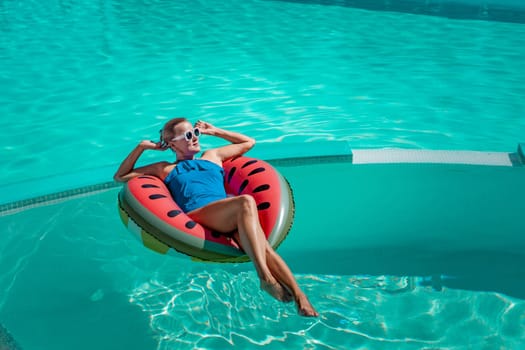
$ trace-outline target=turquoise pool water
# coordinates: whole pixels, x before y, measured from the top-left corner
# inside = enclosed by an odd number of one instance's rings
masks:
[[[349,140],[355,148],[398,147],[506,151],[513,149],[525,130],[524,80],[525,26],[521,23],[474,20],[453,20],[438,16],[421,16],[399,12],[371,11],[342,6],[280,1],[201,1],[190,4],[170,1],[115,2],[47,1],[3,1],[0,5],[0,116],[0,158],[4,168],[0,181],[8,182],[111,164],[119,161],[140,138],[156,138],[159,127],[167,118],[182,115],[235,128],[256,137],[259,142],[309,142],[317,140]]]
[[[188,3],[168,1],[6,1],[0,2],[0,139],[1,183],[8,184],[61,174],[116,165],[141,138],[156,138],[161,124],[170,117],[182,115],[205,120],[252,135],[261,143],[290,143],[345,139],[355,148],[381,148],[385,147],[514,151],[525,131],[525,21],[488,21],[486,16],[449,16],[445,10],[426,11],[430,16],[383,7],[379,11],[342,5],[349,2],[277,1],[204,1]],[[323,316],[315,321],[297,317],[292,306],[278,304],[257,290],[256,276],[249,265],[204,265],[156,255],[139,246],[119,223],[115,206],[116,189],[95,195],[0,218],[4,238],[0,245],[0,321],[24,349],[138,349],[287,347],[291,348],[444,349],[521,349],[525,338],[524,300],[500,292],[431,287],[420,277],[313,274],[302,271],[298,278]],[[515,10],[513,18],[521,18],[523,11]],[[216,142],[203,139],[205,146]]]
[[[118,193],[115,189],[104,193],[35,209],[0,218],[0,224],[4,228],[0,259],[1,277],[0,319],[24,349],[179,349],[280,348],[343,349],[352,348],[375,349],[520,349],[523,344],[525,300],[490,289],[498,278],[489,271],[473,271],[484,276],[486,290],[440,287],[430,278],[396,276],[315,274],[305,272],[304,261],[314,257],[287,254],[289,240],[285,241],[282,252],[295,270],[299,271],[298,279],[321,313],[321,317],[315,320],[298,317],[293,306],[278,303],[259,290],[256,276],[250,264],[231,265],[191,263],[184,259],[159,255],[144,248],[121,225],[116,214],[115,198]],[[370,271],[358,261],[377,261],[369,255],[378,253],[378,259],[384,259],[386,250],[365,251],[350,269]],[[290,238],[299,236],[305,231],[303,203]],[[523,271],[518,270],[514,281],[519,284]],[[323,262],[319,261],[316,269],[322,268]]]

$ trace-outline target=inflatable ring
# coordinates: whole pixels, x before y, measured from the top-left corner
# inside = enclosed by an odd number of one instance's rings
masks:
[[[141,240],[143,245],[159,253],[166,254],[172,249],[190,256],[195,260],[222,262],[241,262],[250,260],[236,242],[227,235],[212,231],[195,222],[180,209],[162,180],[153,176],[139,176],[128,181],[120,192],[118,198],[120,217],[125,226]],[[269,164],[259,159],[243,157],[237,157],[224,162],[224,183],[227,194],[231,196],[246,194],[252,195],[256,202],[261,226],[271,246],[277,248],[285,238],[292,224],[295,208],[291,189],[285,178]]]

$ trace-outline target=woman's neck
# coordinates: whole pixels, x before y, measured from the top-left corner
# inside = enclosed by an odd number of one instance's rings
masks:
[[[177,157],[176,162],[176,163],[187,160],[193,160],[195,158],[194,155],[186,155],[188,156]]]

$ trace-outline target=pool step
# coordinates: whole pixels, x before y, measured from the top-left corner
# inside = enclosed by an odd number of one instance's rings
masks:
[[[292,144],[282,143],[260,143],[248,155],[263,159],[277,167],[291,167],[340,163],[357,165],[364,164],[410,163],[445,164],[458,164],[511,167],[522,167],[525,163],[525,143],[519,143],[515,153],[501,152],[490,152],[447,150],[401,149],[352,149],[350,143],[346,141],[321,141]],[[113,172],[118,168],[118,163],[96,169],[91,169],[69,174],[62,174],[23,182],[7,184],[0,186],[0,216],[8,215],[24,210],[44,205],[52,204],[62,201],[112,189],[121,185],[112,181]]]

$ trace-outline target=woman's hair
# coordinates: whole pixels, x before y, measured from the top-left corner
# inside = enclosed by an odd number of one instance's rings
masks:
[[[166,144],[173,138],[174,138],[175,134],[174,130],[175,126],[182,122],[187,122],[189,121],[185,118],[174,118],[166,122],[164,126],[161,130],[160,136],[161,142],[166,143]]]

